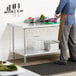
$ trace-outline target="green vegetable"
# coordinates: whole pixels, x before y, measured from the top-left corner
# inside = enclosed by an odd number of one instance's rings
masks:
[[[41,13],[40,19],[45,19],[45,16],[42,14]]]
[[[0,64],[0,71],[13,71],[17,70],[17,68],[15,64],[6,65]]]

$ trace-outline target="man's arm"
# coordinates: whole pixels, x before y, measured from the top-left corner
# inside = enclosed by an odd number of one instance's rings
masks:
[[[60,0],[59,4],[55,12],[57,14],[61,13],[64,7],[67,2],[67,0]]]

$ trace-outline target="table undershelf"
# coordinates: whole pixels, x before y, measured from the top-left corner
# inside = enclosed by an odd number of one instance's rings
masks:
[[[40,49],[42,50],[36,50],[30,49],[26,50],[25,54],[23,49],[18,49],[14,51],[16,52],[15,53],[23,56],[27,56],[40,55],[44,54],[43,55],[45,54],[54,53],[59,53],[60,52],[59,49],[49,50]]]

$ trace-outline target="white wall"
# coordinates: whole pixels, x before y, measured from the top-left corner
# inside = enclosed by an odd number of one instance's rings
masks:
[[[47,16],[53,16],[54,13],[57,6],[59,0],[26,0],[28,1],[24,0],[24,3],[21,4],[26,7],[24,7],[25,13],[25,15],[26,17],[31,16],[36,16],[34,17],[39,16],[41,15],[39,14],[43,14],[42,13]]]

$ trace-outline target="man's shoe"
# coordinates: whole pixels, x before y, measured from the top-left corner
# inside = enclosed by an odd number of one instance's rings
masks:
[[[76,62],[76,59],[69,58],[68,61],[75,62]]]
[[[55,64],[62,65],[66,65],[67,63],[67,61],[57,61],[53,63]]]

